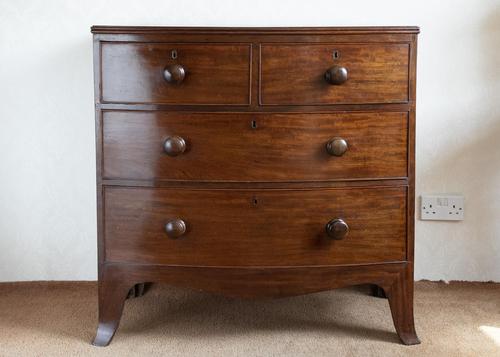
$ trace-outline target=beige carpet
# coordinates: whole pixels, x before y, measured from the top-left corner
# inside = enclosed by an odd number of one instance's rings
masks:
[[[0,283],[0,356],[7,356],[147,356],[309,356],[500,356],[500,284],[460,283],[445,284],[441,283],[418,282],[415,297],[416,327],[423,344],[409,347],[399,344],[390,316],[387,300],[369,296],[366,287],[345,289],[286,299],[253,301],[235,300],[189,291],[156,285],[143,297],[127,301],[121,325],[110,347],[101,348],[90,346],[97,320],[96,283]]]

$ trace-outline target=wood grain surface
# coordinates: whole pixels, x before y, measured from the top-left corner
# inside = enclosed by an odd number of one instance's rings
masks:
[[[313,105],[334,103],[338,104],[369,103],[399,103],[408,101],[409,61],[409,44],[298,44],[294,44],[262,44],[260,54],[261,58],[260,67],[260,102],[265,105]],[[348,72],[348,79],[345,83],[338,85],[332,85],[327,82],[324,77],[325,72],[335,64],[346,68]],[[333,56],[336,51],[338,59]]]
[[[101,47],[102,85],[102,101],[108,102],[179,104],[209,104],[244,105],[249,103],[250,98],[250,78],[251,48],[249,44],[214,44],[150,43],[106,43]],[[183,82],[179,84],[168,83],[163,76],[163,71],[166,66],[175,63],[180,64],[186,69],[186,76]],[[172,60],[171,55],[172,50],[176,51],[176,58]]]
[[[407,176],[408,114],[399,112],[389,113],[272,114],[245,113],[176,113],[161,111],[149,112],[127,111],[105,111],[103,115],[103,137],[104,179],[227,181],[323,181],[347,179],[399,178]],[[186,141],[187,151],[173,158],[164,152],[163,145],[166,138],[180,136]],[[341,137],[348,142],[348,150],[340,157],[329,155],[326,149],[327,142],[334,137]]]
[[[229,266],[286,266],[309,265],[361,264],[400,261],[404,261],[406,257],[406,187],[388,188],[326,189],[304,190],[191,190],[136,188],[106,188],[104,201],[106,221],[105,235],[106,261],[174,265]],[[348,237],[335,242],[325,234],[325,225],[334,218],[342,218],[350,227]],[[177,218],[186,222],[187,230],[186,234],[176,239],[169,238],[165,232],[165,224]]]

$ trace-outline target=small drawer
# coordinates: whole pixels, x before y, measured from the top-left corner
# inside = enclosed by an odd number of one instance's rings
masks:
[[[104,231],[105,261],[153,264],[204,266],[285,266],[363,264],[400,261],[406,260],[406,187],[294,190],[179,190],[164,188],[129,188],[105,187],[104,212],[106,219]]]
[[[195,105],[248,105],[250,100],[250,79],[251,49],[250,45],[230,44],[188,44],[166,43],[102,43],[101,52],[102,102]]]
[[[408,116],[407,112],[366,113],[292,114],[212,113],[185,113],[122,111],[105,111],[103,115],[103,177],[109,179],[223,181],[250,181],[273,182],[302,181],[323,181],[349,179],[399,178],[407,176]]]
[[[408,101],[409,69],[409,44],[262,44],[261,49],[260,76],[261,83],[260,102],[264,105],[310,105],[388,103],[403,103]]]

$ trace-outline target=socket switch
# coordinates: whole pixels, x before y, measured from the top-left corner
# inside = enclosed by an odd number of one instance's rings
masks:
[[[458,195],[443,194],[441,195],[421,195],[421,220],[435,220],[456,221],[464,220],[464,196]]]

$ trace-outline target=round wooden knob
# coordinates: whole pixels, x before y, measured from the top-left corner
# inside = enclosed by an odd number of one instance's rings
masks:
[[[173,238],[174,239],[179,237],[185,234],[186,230],[186,225],[184,221],[180,219],[176,219],[169,222],[165,224],[165,230],[169,238]]]
[[[165,153],[166,153],[170,156],[176,156],[182,154],[186,149],[186,144],[185,140],[181,137],[177,136],[173,136],[166,139],[163,146],[164,148]]]
[[[184,79],[185,78],[186,72],[183,66],[178,64],[171,64],[173,65],[169,65],[164,69],[163,74],[164,78],[168,83],[177,84],[181,83]]]
[[[342,138],[338,137],[334,138],[332,138],[326,145],[326,149],[329,154],[333,156],[342,156],[348,149],[348,144],[346,140]]]
[[[344,220],[337,218],[339,219],[334,219],[329,222],[326,226],[326,232],[328,236],[335,240],[341,240],[345,238],[348,234],[349,230],[349,226],[347,224]]]
[[[324,77],[326,81],[330,84],[334,85],[338,85],[342,84],[347,81],[348,77],[348,72],[347,68],[340,66],[336,65],[328,69],[325,73]]]

